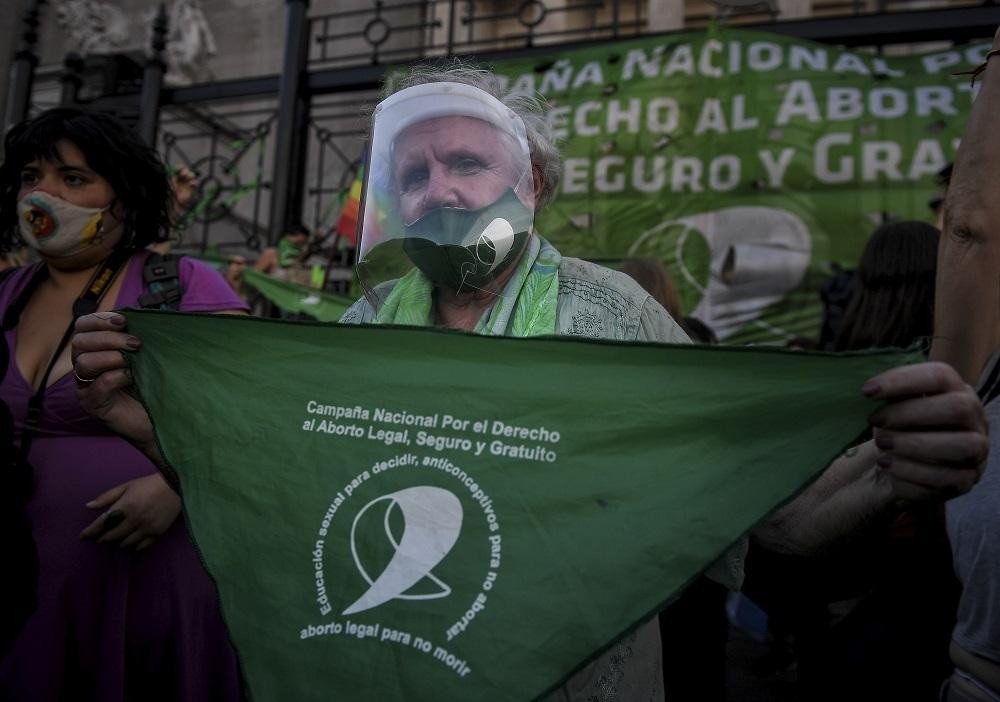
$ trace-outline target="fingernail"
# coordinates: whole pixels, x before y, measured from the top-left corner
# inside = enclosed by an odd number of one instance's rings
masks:
[[[90,508],[94,506],[96,501],[97,500],[93,500],[86,503],[85,504],[86,507]]]
[[[892,462],[892,456],[888,454],[880,454],[876,460],[877,465],[883,468],[887,468],[891,466]]]
[[[138,337],[131,336],[126,339],[126,346],[131,349],[135,350],[140,348],[141,344],[141,341]]]
[[[110,317],[108,321],[112,324],[119,326],[125,326],[125,318],[120,315],[115,315]]]
[[[880,435],[875,438],[875,443],[878,448],[885,451],[889,451],[893,449],[894,444],[893,439],[889,436],[884,435]]]
[[[880,384],[874,381],[868,381],[861,388],[862,393],[868,397],[874,397],[880,394],[882,390]]]

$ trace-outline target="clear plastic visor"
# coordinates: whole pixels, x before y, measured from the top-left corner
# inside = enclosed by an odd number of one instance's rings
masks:
[[[526,246],[532,230],[534,203],[532,172],[528,145],[520,118],[496,99],[471,85],[437,83],[410,87],[381,102],[374,112],[367,177],[361,206],[358,275],[370,303],[377,312],[400,279],[475,295],[501,295]]]

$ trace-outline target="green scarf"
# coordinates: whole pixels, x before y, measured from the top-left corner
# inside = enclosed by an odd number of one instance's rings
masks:
[[[492,308],[485,312],[474,329],[475,334],[522,337],[529,336],[551,335],[555,333],[556,311],[558,292],[558,269],[561,258],[559,252],[540,236],[533,235],[515,272]],[[432,322],[433,283],[415,267],[398,281],[375,317],[374,323],[419,326],[430,326]]]

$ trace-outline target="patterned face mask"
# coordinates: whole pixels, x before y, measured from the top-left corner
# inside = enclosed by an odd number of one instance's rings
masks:
[[[18,201],[19,230],[26,243],[43,254],[53,257],[68,257],[83,252],[101,240],[103,214],[107,208],[89,208],[76,205],[44,192],[36,191],[26,195]]]

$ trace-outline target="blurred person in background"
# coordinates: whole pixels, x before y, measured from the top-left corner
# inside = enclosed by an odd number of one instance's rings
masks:
[[[282,279],[301,284],[308,285],[310,281],[310,275],[304,264],[304,257],[307,253],[310,231],[305,225],[300,223],[292,226],[279,240],[277,246],[265,248],[253,266],[254,270]]]
[[[248,302],[248,296],[244,288],[244,272],[246,269],[246,259],[240,255],[232,255],[228,259],[222,271],[224,278],[233,290],[244,302]]]
[[[619,270],[629,276],[641,286],[658,302],[663,306],[674,320],[681,321],[683,314],[679,298],[674,284],[665,266],[660,260],[652,258],[629,258],[623,260]]]
[[[170,176],[170,183],[172,194],[171,220],[173,224],[170,234],[165,240],[152,243],[148,248],[158,254],[165,255],[169,253],[174,245],[179,239],[179,229],[183,226],[181,222],[188,205],[197,192],[199,181],[198,176],[187,167],[181,167],[173,172]]]
[[[937,252],[940,234],[937,228],[923,222],[905,221],[886,224],[878,228],[868,240],[859,262],[855,288],[834,340],[833,349],[837,351],[862,350],[867,348],[908,347],[920,338],[931,337],[933,330],[933,314]]]

